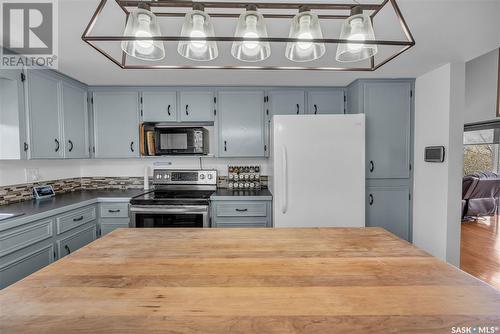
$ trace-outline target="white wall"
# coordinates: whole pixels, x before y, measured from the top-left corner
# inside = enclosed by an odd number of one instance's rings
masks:
[[[496,118],[496,112],[498,85],[498,78],[499,48],[472,60],[466,63],[466,94],[465,123],[471,123],[491,120]]]
[[[465,63],[454,63],[443,66],[417,78],[416,82],[415,121],[415,159],[414,182],[413,223],[413,241],[415,245],[452,264],[458,266],[460,257],[460,233],[461,179],[463,167],[463,139],[465,79]],[[428,163],[423,161],[424,147],[437,145],[445,146],[446,152],[444,163]]]
[[[200,169],[200,158],[184,157],[166,158],[123,159],[113,159],[67,160],[39,160],[17,161],[0,161],[0,186],[10,185],[24,183],[28,182],[25,176],[25,168],[39,168],[40,181],[85,176],[143,176],[144,170],[146,166],[152,167],[156,164],[166,168],[176,168],[185,169],[189,168]],[[222,159],[210,157],[205,157],[201,159],[203,169],[217,169],[220,175],[227,175],[227,166],[231,164],[238,165],[261,165],[263,175],[268,175],[269,172],[267,159]]]

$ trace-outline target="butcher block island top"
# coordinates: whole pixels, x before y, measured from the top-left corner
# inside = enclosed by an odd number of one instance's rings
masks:
[[[117,230],[0,292],[0,333],[155,333],[451,333],[456,326],[500,326],[500,292],[463,272],[443,262],[380,228],[311,228],[307,229],[123,229]]]

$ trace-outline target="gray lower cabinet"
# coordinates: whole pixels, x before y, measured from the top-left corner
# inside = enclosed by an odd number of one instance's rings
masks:
[[[410,187],[407,185],[398,185],[383,184],[379,185],[367,186],[366,191],[366,226],[371,227],[381,227],[406,240],[411,241],[410,210]]]
[[[144,122],[173,122],[177,120],[177,93],[174,91],[157,91],[151,92],[143,92],[141,100],[142,102],[142,116]]]
[[[100,91],[93,93],[93,105],[95,158],[120,158],[139,157],[139,97],[137,92]]]
[[[272,227],[272,208],[271,201],[260,201],[256,200],[248,201],[237,200],[233,201],[212,201],[212,219],[211,227]]]
[[[309,91],[307,95],[308,101],[308,114],[345,114],[345,93],[344,89],[340,88],[332,88],[334,89],[320,90],[315,90]]]
[[[41,70],[36,71],[30,71],[28,75],[28,100],[30,139],[30,157],[35,159],[40,158],[62,158],[64,153],[62,138],[62,134],[60,131],[59,120],[60,116],[59,99],[59,79],[47,71]]]
[[[291,115],[304,114],[306,113],[305,106],[305,91],[301,90],[275,90],[267,92],[268,100],[268,106],[270,115]]]
[[[98,235],[103,236],[119,228],[128,228],[130,224],[129,211],[129,205],[128,201],[126,202],[119,202],[101,203],[98,205],[99,217],[99,228]]]
[[[97,236],[96,224],[94,223],[92,224],[88,224],[81,228],[73,230],[63,235],[56,241],[58,258],[61,258],[72,253],[73,252],[95,240]]]
[[[64,113],[64,124],[63,128],[64,134],[64,154],[66,158],[90,158],[90,153],[89,142],[87,96],[87,91],[81,87],[66,82],[62,82],[62,109]]]
[[[180,102],[179,111],[180,121],[185,122],[209,122],[214,121],[214,98],[215,96],[213,91],[184,91],[179,93],[179,98]]]
[[[265,124],[264,120],[265,116],[264,105],[264,91],[220,91],[218,96],[219,155],[221,157],[264,157],[267,147],[265,144]]]

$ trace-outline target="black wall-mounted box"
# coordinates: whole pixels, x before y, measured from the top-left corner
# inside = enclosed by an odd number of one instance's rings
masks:
[[[428,146],[430,147],[425,147],[424,161],[427,162],[436,162],[440,163],[444,162],[445,156],[445,147],[443,146]]]

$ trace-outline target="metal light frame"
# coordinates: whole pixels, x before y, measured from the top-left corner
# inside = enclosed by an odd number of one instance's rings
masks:
[[[179,36],[136,37],[130,36],[91,36],[92,31],[98,19],[108,0],[101,0],[82,36],[82,40],[88,44],[122,69],[216,69],[239,70],[291,70],[336,71],[374,71],[384,65],[415,45],[415,41],[395,0],[384,0],[379,4],[362,4],[314,3],[306,5],[312,10],[342,10],[349,11],[354,7],[358,6],[365,10],[373,11],[370,16],[372,20],[380,10],[390,3],[394,10],[406,39],[402,41],[388,40],[378,40],[358,41],[342,39],[305,39],[278,37],[257,38],[227,37],[206,37],[202,38]],[[372,44],[390,46],[402,46],[400,50],[376,64],[374,57],[370,57],[370,65],[366,67],[285,66],[247,65],[183,65],[139,64],[127,64],[127,55],[123,51],[120,61],[96,45],[95,42],[141,41],[139,40],[184,41],[214,41],[229,42],[240,41],[275,42],[305,42],[335,44]],[[195,2],[187,0],[155,0],[151,1],[133,0],[115,0],[128,18],[129,12],[128,7],[137,7],[140,2],[147,2],[152,8],[156,7],[164,9],[173,8],[191,8],[196,3],[202,3],[205,8],[218,9],[245,9],[248,4],[254,4],[260,9],[285,10],[298,10],[302,3],[257,3],[225,2]],[[165,12],[154,12],[157,17],[183,17],[186,13],[163,11]],[[333,19],[342,20],[347,19],[349,15],[318,14],[319,19]],[[214,12],[208,13],[212,18],[223,17],[239,17],[239,13]],[[292,14],[263,14],[265,18],[294,18]]]

